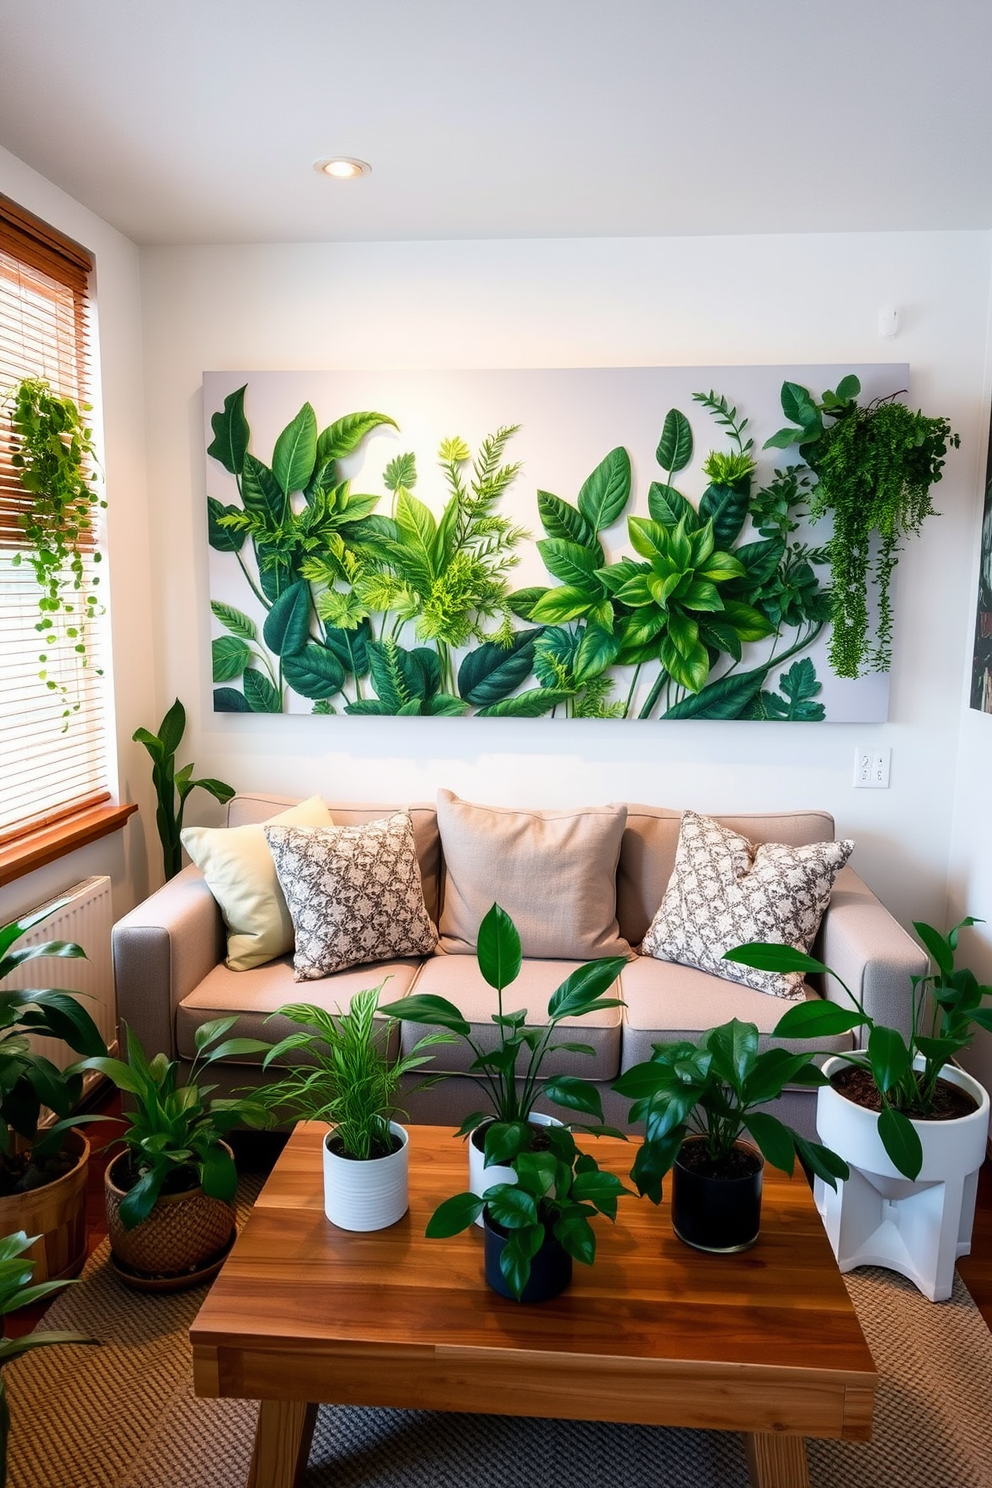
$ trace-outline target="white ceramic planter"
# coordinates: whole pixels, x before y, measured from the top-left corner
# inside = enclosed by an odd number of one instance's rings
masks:
[[[841,1271],[865,1264],[890,1268],[909,1278],[931,1302],[946,1300],[952,1293],[955,1259],[970,1252],[979,1171],[985,1156],[991,1106],[986,1090],[964,1071],[948,1065],[942,1076],[972,1094],[979,1108],[969,1116],[947,1121],[914,1120],[923,1145],[924,1161],[918,1179],[908,1180],[892,1165],[878,1136],[877,1115],[825,1086],[817,1091],[817,1131],[820,1140],[848,1162],[852,1175],[833,1190],[817,1177],[814,1189],[817,1205]],[[824,1061],[824,1074],[831,1076],[847,1062],[835,1057]]]
[[[329,1150],[328,1141],[334,1134],[333,1128],[326,1136],[323,1145],[324,1204],[326,1217],[341,1229],[363,1232],[384,1229],[397,1222],[408,1210],[408,1133],[401,1125],[391,1121],[390,1130],[403,1144],[397,1151],[383,1158],[361,1161],[340,1157]]]
[[[517,1179],[512,1167],[496,1164],[486,1167],[484,1152],[478,1148],[470,1135],[468,1142],[469,1166],[469,1191],[483,1198],[487,1189],[499,1183],[515,1184]],[[532,1112],[529,1121],[535,1125],[562,1125],[561,1120],[542,1113]],[[479,1227],[483,1227],[483,1218],[481,1214],[475,1222]]]

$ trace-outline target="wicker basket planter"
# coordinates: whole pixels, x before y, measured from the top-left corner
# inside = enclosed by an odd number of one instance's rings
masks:
[[[73,1128],[66,1141],[66,1149],[76,1157],[75,1165],[66,1173],[52,1182],[28,1191],[0,1198],[0,1234],[10,1234],[22,1230],[38,1239],[24,1256],[35,1263],[33,1283],[67,1279],[78,1276],[86,1257],[86,1227],[85,1223],[86,1179],[91,1146],[81,1130]]]
[[[129,1156],[122,1151],[108,1166],[105,1173],[105,1195],[108,1230],[116,1271],[127,1284],[146,1290],[180,1290],[207,1280],[218,1271],[234,1239],[236,1224],[234,1205],[205,1195],[199,1186],[159,1197],[149,1218],[128,1231],[120,1220],[119,1209],[127,1191],[118,1186]]]

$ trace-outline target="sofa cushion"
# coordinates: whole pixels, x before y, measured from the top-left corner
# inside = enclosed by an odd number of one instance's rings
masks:
[[[641,943],[666,891],[674,866],[682,813],[668,808],[630,803],[622,839],[617,878],[617,912],[620,932],[633,946]],[[713,819],[757,843],[779,842],[795,846],[834,839],[834,820],[828,813],[816,811],[719,816]]]
[[[180,836],[190,859],[200,868],[221,911],[228,932],[227,965],[234,971],[249,970],[287,952],[293,947],[293,924],[261,824],[247,824],[225,828],[186,828]],[[324,801],[316,795],[275,815],[268,811],[265,820],[296,826],[332,826],[332,817]]]
[[[357,826],[317,828],[274,826],[263,827],[292,917],[295,934],[294,970],[297,980],[315,980],[352,966],[391,957],[430,954],[438,940],[436,930],[426,911],[416,856],[412,823],[408,814],[401,811],[380,820]]]
[[[781,1046],[798,1053],[838,1053],[855,1046],[851,1033],[815,1040],[775,1040],[769,1036],[784,1012],[782,1001],[757,990],[717,978],[695,968],[641,956],[626,965],[622,977],[624,999],[622,1053],[623,1070],[650,1059],[654,1043],[696,1040],[702,1032],[735,1018],[755,1024],[760,1031],[760,1047]],[[818,1000],[818,993],[804,984],[803,999]]]
[[[466,955],[475,953],[479,924],[496,901],[514,920],[525,958],[583,960],[631,953],[629,944],[620,936],[616,916],[616,869],[627,810],[623,805],[545,811],[478,805],[461,800],[447,789],[438,791],[438,824],[444,859],[444,884],[439,928],[441,949],[448,954]]]
[[[294,976],[291,956],[285,956],[258,968],[238,974],[219,964],[181,1002],[176,1011],[176,1046],[181,1057],[190,1061],[195,1055],[195,1031],[203,1024],[220,1017],[238,1015],[238,1020],[230,1036],[264,1039],[274,1043],[298,1028],[285,1018],[265,1019],[284,1005],[303,1002],[316,1004],[332,1012],[349,1010],[352,997],[359,991],[384,982],[382,1002],[406,995],[412,987],[420,965],[419,959],[392,960],[348,970],[308,984],[304,994]],[[264,1056],[251,1054],[230,1062],[258,1065]]]
[[[440,845],[434,804],[415,804],[407,806],[393,802],[376,804],[330,801],[329,808],[334,824],[340,826],[360,825],[390,815],[398,809],[406,809],[412,821],[425,903],[429,917],[436,923],[439,911],[440,887]],[[291,804],[294,798],[275,794],[239,793],[227,804],[227,819],[230,826],[265,822],[276,812]]]
[[[498,1032],[490,1017],[497,1009],[497,993],[484,980],[475,961],[462,956],[441,955],[426,960],[416,980],[415,993],[442,996],[457,1006],[471,1026],[473,1040],[487,1052],[498,1045]],[[620,1008],[606,1008],[582,1017],[561,1020],[562,1040],[588,1043],[594,1050],[593,1056],[564,1052],[548,1056],[542,1066],[542,1074],[574,1074],[590,1080],[612,1080],[620,1072]],[[518,978],[502,993],[505,1012],[528,1009],[527,1026],[547,1027],[547,1007],[551,996],[564,979],[583,962],[533,959],[524,961]],[[462,1039],[434,1047],[429,1071],[466,1072],[475,1055]],[[424,1024],[400,1023],[401,1050],[408,1052],[427,1029]],[[623,996],[617,981],[603,996]]]
[[[674,870],[661,905],[641,945],[644,954],[680,962],[780,998],[803,999],[801,974],[762,971],[722,959],[724,952],[748,941],[768,941],[806,951],[811,947],[828,904],[834,879],[854,848],[853,841],[815,843],[797,847],[776,843],[753,844],[748,838],[700,814],[688,810],[683,814]]]

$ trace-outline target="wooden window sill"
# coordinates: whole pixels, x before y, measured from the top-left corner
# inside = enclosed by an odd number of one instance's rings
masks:
[[[93,806],[50,826],[33,831],[0,849],[0,887],[81,847],[119,830],[138,808],[136,804]]]

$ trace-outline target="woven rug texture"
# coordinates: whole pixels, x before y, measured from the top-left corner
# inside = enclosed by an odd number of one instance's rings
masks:
[[[100,1339],[100,1348],[64,1347],[34,1351],[5,1369],[12,1421],[8,1488],[244,1488],[250,1460],[257,1406],[249,1402],[196,1399],[192,1393],[188,1328],[202,1301],[205,1288],[175,1295],[133,1294],[114,1276],[106,1242],[89,1261],[82,1283],[58,1297],[44,1326],[82,1332]],[[305,1488],[524,1488],[558,1488],[562,1482],[596,1488],[748,1488],[741,1439],[729,1433],[324,1405],[320,1411]],[[964,1285],[958,1279],[952,1300],[934,1306],[896,1273],[867,1267],[845,1278],[880,1374],[872,1443],[808,1442],[812,1488],[992,1488],[992,1338]]]

